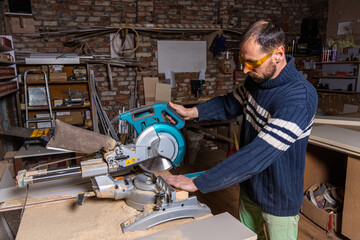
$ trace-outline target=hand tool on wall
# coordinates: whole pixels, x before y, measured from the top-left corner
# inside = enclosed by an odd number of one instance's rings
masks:
[[[109,61],[108,60],[106,64],[107,66],[107,72],[109,81],[109,85],[111,91],[112,90],[114,89],[113,82],[112,73],[111,66]]]
[[[124,199],[128,205],[140,211],[144,211],[133,219],[125,221],[121,226],[123,231],[145,230],[152,226],[175,219],[187,217],[196,218],[210,213],[210,209],[205,205],[199,203],[194,195],[180,202],[176,198],[176,192],[161,176],[155,177],[153,173],[175,168],[180,165],[185,153],[185,141],[180,131],[185,123],[182,117],[166,103],[156,103],[120,114],[119,119],[129,122],[137,132],[138,136],[132,144],[123,144],[109,137],[70,125],[57,122],[54,135],[48,145],[78,152],[88,153],[102,150],[102,157],[81,162],[81,166],[56,169],[48,169],[30,171],[24,170],[19,172],[16,178],[19,186],[23,187],[33,183],[77,175],[84,177],[90,177],[96,196],[102,198]],[[174,123],[168,122],[168,115],[173,119]],[[150,209],[145,210],[146,206],[154,206]],[[121,172],[122,177],[114,177]],[[143,171],[137,170],[137,165]],[[71,133],[73,138],[68,138]],[[79,198],[82,204],[83,199]]]

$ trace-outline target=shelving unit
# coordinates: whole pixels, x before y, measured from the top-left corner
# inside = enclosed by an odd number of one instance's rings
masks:
[[[87,64],[65,64],[59,65],[37,64],[18,64],[18,71],[21,75],[20,89],[22,94],[22,103],[24,103],[24,72],[31,69],[37,69],[45,71],[47,75],[49,89],[50,95],[52,112],[54,113],[55,118],[71,124],[93,130],[93,126],[91,98],[91,90],[89,78],[89,70]],[[37,74],[37,72],[32,72],[32,74],[29,73],[26,80],[28,89],[45,87],[44,78],[43,80],[44,74]],[[48,106],[41,106],[28,106],[29,119],[40,118],[42,117],[41,113],[48,110]],[[81,76],[75,74],[77,68],[83,72]],[[22,104],[21,109],[24,115],[26,105]],[[40,127],[33,124],[29,127]],[[43,127],[47,127],[46,124],[39,124]],[[56,72],[53,71],[57,68]]]
[[[15,56],[13,48],[13,43],[12,36],[6,35],[0,35],[0,67],[2,71],[5,71],[5,69],[11,69],[13,70],[13,74],[8,74],[4,76],[0,73],[0,97],[2,97],[15,92],[18,90],[17,75],[15,60]],[[4,59],[7,58],[9,59]]]
[[[352,93],[360,92],[360,83],[359,85],[360,77],[360,61],[342,61],[340,62],[319,62],[315,64],[321,64],[322,75],[313,76],[324,86],[328,86],[328,89],[317,89],[320,91],[325,91],[323,90],[332,91],[338,91]],[[339,73],[343,73],[343,75],[339,75]]]

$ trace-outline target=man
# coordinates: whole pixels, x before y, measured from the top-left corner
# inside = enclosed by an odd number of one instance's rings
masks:
[[[318,100],[316,90],[294,67],[294,57],[285,55],[284,49],[285,35],[282,29],[274,23],[261,20],[253,24],[246,32],[241,40],[239,57],[244,65],[244,73],[248,74],[243,86],[224,96],[216,97],[204,103],[191,108],[184,108],[183,106],[170,103],[173,108],[187,120],[194,119],[198,121],[207,120],[222,120],[231,119],[240,115],[244,115],[241,134],[241,148],[237,152],[196,178],[190,179],[180,175],[167,177],[166,180],[175,187],[191,192],[199,190],[203,193],[215,191],[240,183],[239,219],[247,226],[258,234],[258,239],[265,239],[264,224],[268,240],[281,239],[288,240],[297,238],[299,214],[302,203],[306,146],[316,111]]]

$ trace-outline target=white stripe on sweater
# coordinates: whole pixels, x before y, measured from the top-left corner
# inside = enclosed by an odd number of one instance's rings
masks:
[[[283,142],[277,139],[269,134],[262,132],[260,132],[258,136],[265,141],[274,147],[280,150],[285,151],[291,146]]]
[[[256,115],[256,113],[266,119],[268,119],[271,117],[270,113],[263,108],[259,105],[257,103],[253,97],[249,94],[248,101],[249,103],[246,108],[247,112],[246,116],[246,120],[256,129],[256,131],[260,132],[262,129],[267,123]],[[256,110],[255,112],[253,108],[255,108]],[[254,107],[252,108],[249,106],[253,106]]]
[[[292,122],[283,120],[282,119],[274,118],[269,120],[269,124],[272,124],[285,129],[292,132],[294,135],[299,136],[303,133],[303,130],[296,124]]]
[[[293,134],[297,136],[297,139],[294,138],[280,129],[273,128],[268,125],[265,126],[264,129],[282,138],[291,143],[294,143],[295,141],[303,138],[309,136],[310,132],[311,132],[313,120],[310,123],[305,129],[305,131],[301,130],[301,128],[296,124],[292,122],[283,120],[281,119],[270,119],[269,123],[271,123],[293,133]],[[262,131],[263,132],[260,132],[258,136],[271,145],[280,150],[285,151],[290,147],[290,145],[285,143],[277,138],[268,133],[266,133]]]
[[[314,117],[316,116],[314,116],[309,125],[305,128],[306,130],[300,135],[298,139],[301,139],[306,137],[310,135],[312,128],[313,123],[314,121]]]

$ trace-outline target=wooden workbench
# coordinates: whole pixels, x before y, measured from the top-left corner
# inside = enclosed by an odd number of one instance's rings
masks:
[[[120,224],[127,219],[140,213],[129,206],[123,200],[103,199],[93,198],[86,198],[82,206],[77,205],[75,199],[64,201],[53,202],[48,204],[39,205],[28,208],[25,210],[17,235],[17,240],[29,240],[48,239],[57,240],[72,239],[77,240],[106,239],[127,240],[149,235],[161,231],[193,221],[193,219],[183,219],[172,221],[153,227],[146,231],[141,231],[122,233]]]
[[[179,240],[218,239],[222,238],[230,240],[255,240],[257,235],[228,213],[224,213],[214,216],[210,214],[194,220],[190,218],[175,220],[160,224],[145,231],[139,231],[123,233],[121,229],[120,224],[126,219],[139,213],[134,209],[126,205],[125,201],[119,200],[108,200],[102,199],[88,198],[81,207],[76,204],[75,200],[71,200],[32,207],[26,210],[20,225],[16,240],[20,240],[24,239],[29,240],[47,239],[58,240],[78,240],[105,239],[109,240],[114,239],[118,240],[151,239],[173,239]]]

